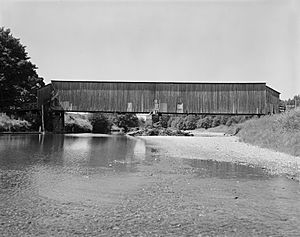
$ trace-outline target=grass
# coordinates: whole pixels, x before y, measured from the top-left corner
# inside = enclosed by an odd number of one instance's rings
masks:
[[[5,114],[0,114],[0,132],[12,132],[29,131],[30,129],[31,124],[28,121],[24,120],[11,118]]]
[[[296,109],[281,114],[277,114],[249,120],[241,124],[241,129],[238,135],[242,141],[252,144],[282,152],[284,152],[296,156],[300,156],[300,109]]]

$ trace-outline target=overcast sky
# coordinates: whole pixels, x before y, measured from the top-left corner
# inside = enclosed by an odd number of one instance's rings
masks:
[[[271,87],[281,92],[281,98],[285,99],[300,93],[300,1],[294,0],[217,0],[167,1],[151,0],[137,1],[55,1],[0,1],[0,25],[11,29],[14,36],[21,39],[22,44],[26,45],[31,61],[39,67],[38,72],[48,83],[52,79],[85,80],[168,81],[231,82],[265,82]]]

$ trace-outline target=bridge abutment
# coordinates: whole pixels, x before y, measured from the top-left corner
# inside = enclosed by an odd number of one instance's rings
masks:
[[[65,126],[64,111],[57,111],[53,113],[52,121],[53,127],[53,132],[56,133],[64,133],[65,129],[64,130]]]

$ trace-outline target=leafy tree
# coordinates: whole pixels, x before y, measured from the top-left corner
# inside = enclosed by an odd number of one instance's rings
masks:
[[[44,85],[43,78],[39,77],[36,71],[37,67],[29,61],[29,58],[24,46],[21,44],[19,39],[13,37],[9,29],[4,29],[2,26],[0,29],[0,109],[14,107],[18,107],[25,103],[31,103],[36,101],[36,90]]]
[[[123,114],[117,115],[117,117],[115,119],[114,124],[121,128],[124,128],[125,133],[126,132],[132,127],[138,127],[139,125],[139,121],[136,115],[135,114],[125,113],[127,114]]]
[[[108,117],[103,114],[99,113],[94,113],[91,119],[92,131],[94,133],[102,133],[106,134],[110,132],[112,124],[109,120]]]

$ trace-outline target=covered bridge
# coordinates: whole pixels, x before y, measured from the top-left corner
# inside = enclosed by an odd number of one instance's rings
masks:
[[[127,112],[138,113],[161,112],[159,113],[214,114],[264,115],[278,112],[279,100],[279,92],[267,86],[266,83],[208,83],[192,82],[188,83],[170,82],[140,82],[94,81],[59,81],[53,80],[47,86],[38,90],[38,106],[48,105],[51,110],[55,112],[88,112],[123,113]]]

